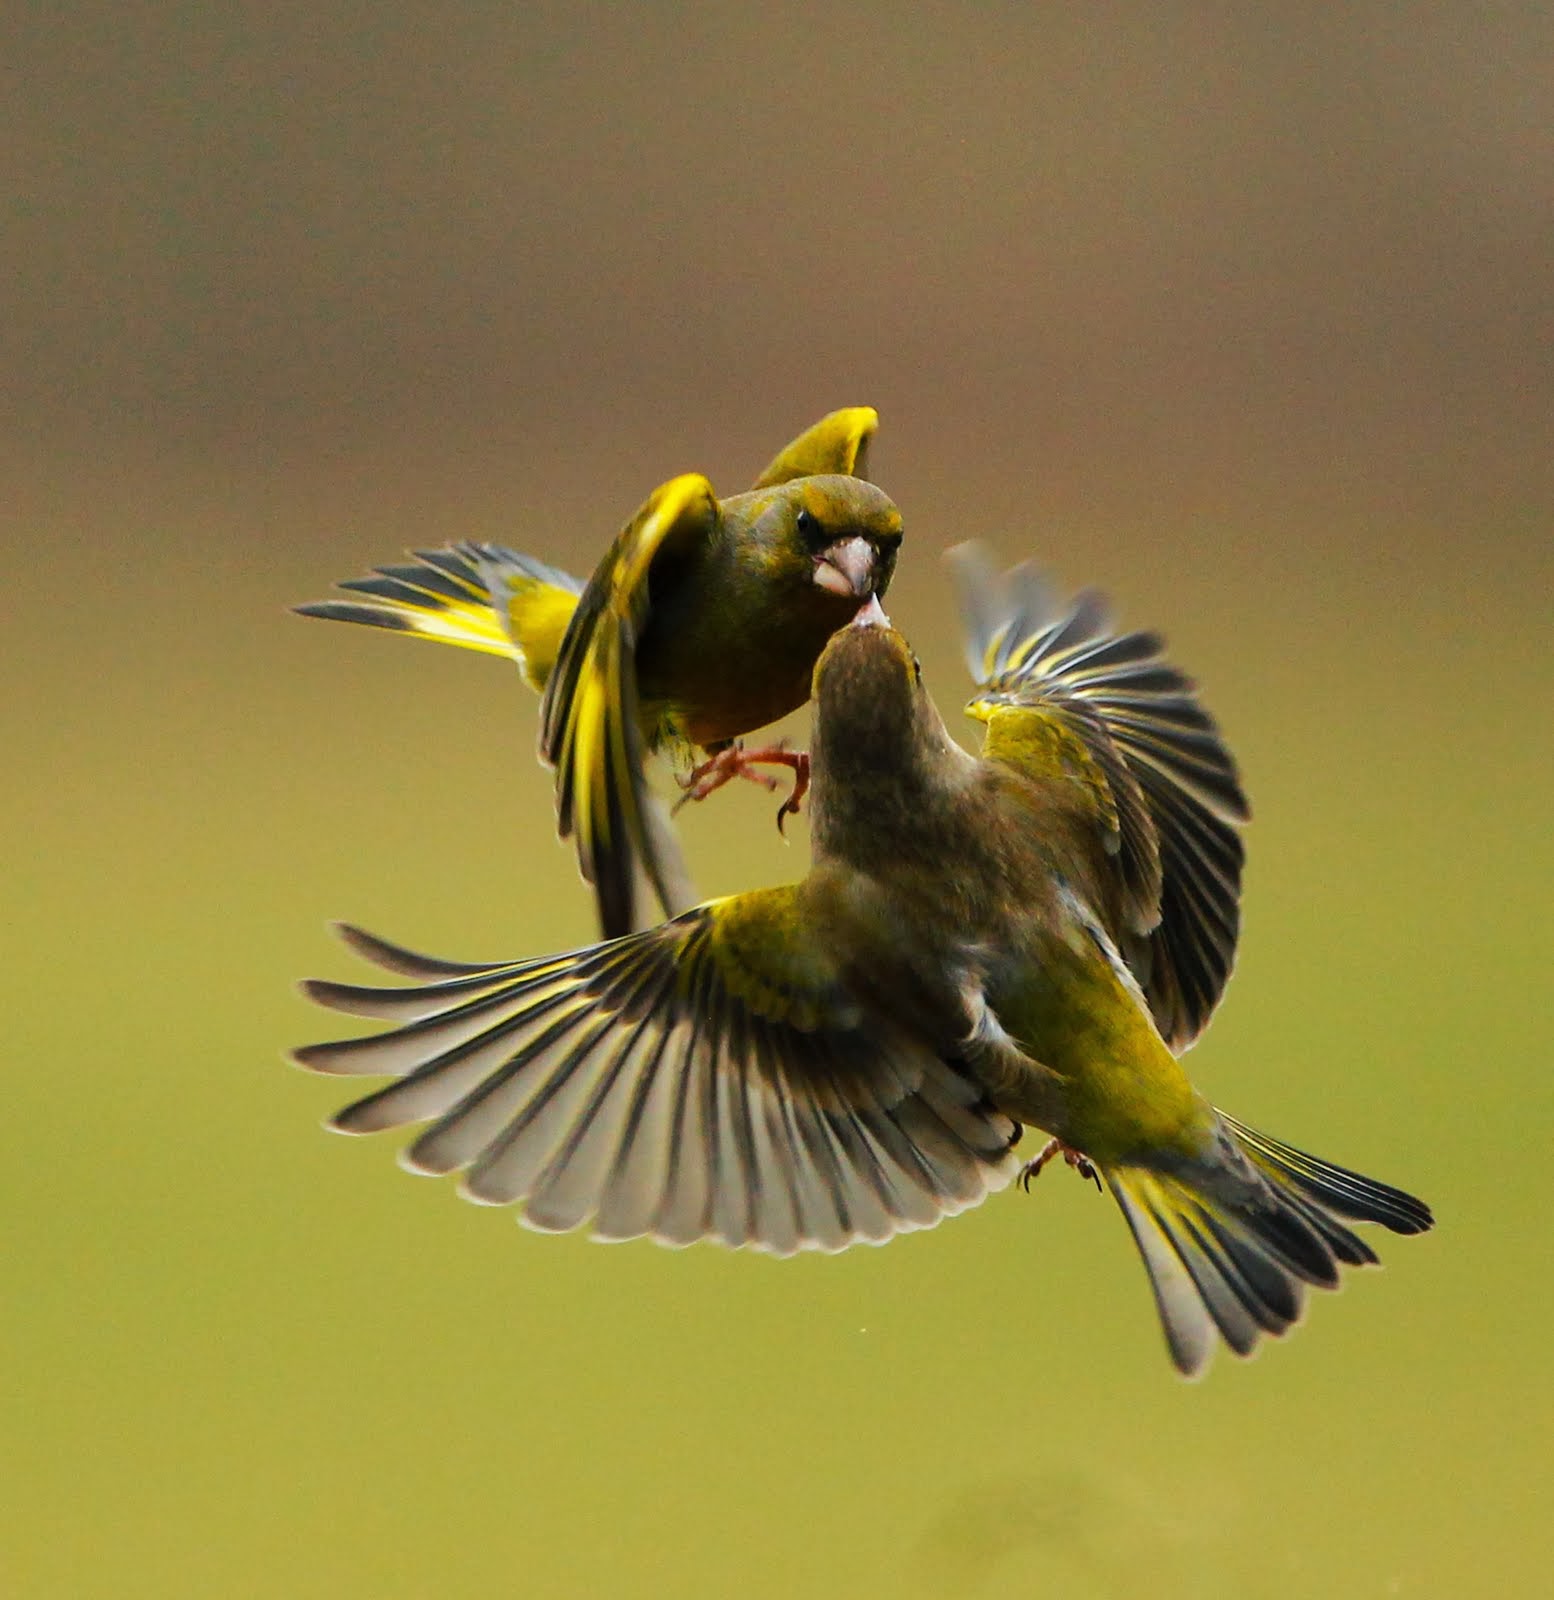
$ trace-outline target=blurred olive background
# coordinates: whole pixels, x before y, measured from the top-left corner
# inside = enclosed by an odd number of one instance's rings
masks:
[[[984,1596],[1018,1586],[1079,1596],[1527,1595],[1546,1582],[1554,1370],[1549,1354],[1551,571],[1552,24],[1546,6],[890,5],[202,4],[15,6],[4,24],[3,405],[6,1103],[1,1588],[10,1596]],[[294,618],[284,609],[413,546],[497,538],[584,571],[650,487],[694,467],[730,493],[822,411],[877,405],[876,475],[904,507],[910,537],[891,603],[948,707],[965,688],[938,552],[968,535],[1110,592],[1128,621],[1165,628],[1240,754],[1255,804],[1243,953],[1224,1013],[1192,1059],[1199,1083],[1256,1126],[1424,1193],[1441,1225],[1316,1304],[1295,1338],[1188,1388],[1170,1374],[1141,1270],[1116,1209],[1063,1172],[890,1249],[793,1262],[537,1237],[396,1170],[391,1145],[319,1132],[342,1087],[286,1068],[283,1048],[339,1029],[294,995],[298,975],[364,976],[324,929],[337,916],[451,957],[514,957],[585,941],[590,917],[533,756],[534,702],[500,662]],[[740,787],[685,820],[706,892],[789,878],[807,862],[804,828],[784,847],[764,796]]]

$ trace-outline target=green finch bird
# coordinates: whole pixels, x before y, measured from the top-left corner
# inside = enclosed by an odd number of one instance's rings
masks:
[[[878,416],[868,407],[832,412],[779,453],[750,491],[719,501],[706,477],[689,473],[660,486],[622,530],[586,585],[553,568],[495,545],[463,544],[340,586],[367,599],[326,601],[297,608],[302,614],[372,625],[512,658],[542,697],[540,757],[556,769],[558,822],[561,837],[575,836],[582,873],[595,888],[602,931],[607,938],[630,931],[638,922],[639,877],[644,878],[668,915],[694,899],[668,817],[646,783],[646,754],[707,752],[685,781],[687,795],[699,799],[736,775],[752,776],[757,765],[779,763],[795,769],[795,790],[778,815],[796,810],[807,783],[807,757],[777,745],[745,751],[737,740],[800,707],[809,696],[814,664],[828,637],[889,584],[901,538],[901,515],[887,496],[860,475]]]
[[[1377,1260],[1349,1223],[1374,1221],[1402,1234],[1430,1227],[1430,1211],[1410,1195],[1270,1140],[1219,1112],[1191,1085],[1177,1058],[1218,1004],[1234,955],[1244,801],[1233,764],[1188,680],[1164,661],[1154,635],[1112,633],[1094,595],[1063,609],[1022,569],[1000,586],[964,557],[978,686],[968,709],[986,726],[981,756],[967,755],[947,733],[907,643],[872,602],[828,644],[816,667],[812,868],[802,883],[714,900],[652,930],[568,954],[502,964],[443,963],[344,929],[358,953],[415,981],[391,990],[315,982],[306,991],[325,1006],[394,1023],[389,1032],[299,1050],[300,1063],[321,1072],[391,1076],[394,1081],[343,1109],[332,1126],[356,1134],[427,1122],[402,1158],[416,1172],[463,1174],[462,1192],[483,1204],[523,1201],[529,1226],[685,1244],[704,1237],[775,1252],[834,1249],[934,1223],[1059,1155],[1111,1190],[1141,1251],[1175,1366],[1190,1376],[1205,1368],[1219,1336],[1240,1355],[1299,1319],[1306,1286],[1337,1287],[1340,1269]],[[1048,1138],[1023,1169],[1013,1149],[1026,1125]]]

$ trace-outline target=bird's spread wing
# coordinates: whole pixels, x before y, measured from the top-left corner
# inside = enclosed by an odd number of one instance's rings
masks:
[[[714,901],[648,932],[556,957],[489,966],[426,959],[350,928],[341,932],[360,954],[416,981],[409,987],[381,989],[313,982],[310,997],[333,1009],[391,1021],[386,1033],[298,1050],[296,1060],[320,1073],[388,1075],[396,1081],[339,1112],[331,1125],[353,1134],[428,1123],[401,1158],[412,1170],[437,1175],[462,1171],[462,1193],[483,1204],[525,1203],[524,1221],[547,1232],[583,1227],[609,1240],[648,1235],[677,1246],[708,1238],[783,1254],[882,1240],[976,1204],[1012,1176],[1017,1125],[994,1109],[962,1069],[909,1036],[860,1013],[804,922],[799,889],[788,887]]]
[[[440,550],[415,552],[416,563],[380,567],[367,577],[344,581],[337,587],[360,599],[322,601],[295,607],[299,614],[366,625],[514,659],[535,688],[542,691],[560,639],[584,585],[559,569],[495,544],[463,543]]]
[[[1064,608],[1027,565],[996,581],[976,550],[963,546],[954,560],[962,591],[968,660],[979,689],[969,709],[1001,734],[984,753],[1017,764],[1033,749],[1049,760],[1054,740],[1077,752],[1069,767],[1093,781],[1098,814],[1121,873],[1127,924],[1117,939],[1140,982],[1161,1035],[1174,1050],[1184,1049],[1202,1030],[1223,992],[1235,958],[1244,849],[1238,829],[1250,816],[1233,759],[1198,700],[1193,682],[1163,659],[1161,639],[1152,633],[1113,633],[1104,601],[1089,592]]]
[[[340,582],[338,588],[366,599],[329,600],[301,605],[294,609],[302,615],[369,625],[510,658],[516,653],[478,566],[458,550],[416,551],[417,563],[379,567],[366,577]]]
[[[640,863],[668,914],[683,910],[657,847],[658,833],[647,824],[646,743],[640,723],[635,649],[650,615],[650,577],[714,536],[720,512],[709,481],[697,473],[677,477],[656,490],[617,538],[586,587],[563,640],[541,710],[540,751],[557,770],[558,825],[562,837],[576,836],[581,870],[595,888],[603,933],[611,937],[631,931],[635,923],[634,863]]]
[[[868,448],[878,426],[878,413],[870,406],[839,409],[827,415],[786,446],[771,462],[752,485],[753,489],[769,488],[803,477],[834,474],[866,478]]]

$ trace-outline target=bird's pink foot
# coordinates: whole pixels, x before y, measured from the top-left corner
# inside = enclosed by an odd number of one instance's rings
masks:
[[[1067,1164],[1076,1170],[1082,1179],[1094,1182],[1099,1193],[1102,1187],[1097,1169],[1087,1156],[1056,1138],[1051,1138],[1039,1153],[1023,1167],[1019,1176],[1022,1188],[1028,1192],[1031,1181],[1037,1177],[1050,1160],[1061,1154]]]
[[[676,813],[686,802],[702,800],[737,777],[756,783],[772,792],[778,787],[778,779],[753,769],[765,765],[785,766],[794,772],[793,790],[778,810],[778,827],[782,829],[787,815],[797,813],[810,782],[810,759],[806,752],[790,750],[783,742],[748,750],[737,742],[726,746],[695,767],[680,781],[683,792],[675,807]]]

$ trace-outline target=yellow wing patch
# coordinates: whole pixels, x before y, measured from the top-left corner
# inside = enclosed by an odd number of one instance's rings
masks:
[[[367,577],[343,581],[338,587],[360,598],[317,602],[296,607],[298,614],[361,624],[511,659],[522,659],[498,613],[480,570],[461,550],[419,552],[418,564],[381,567]]]
[[[977,698],[966,707],[968,714],[986,725],[983,756],[1000,761],[1036,781],[1065,781],[1073,785],[1107,835],[1114,837],[1121,831],[1117,799],[1104,771],[1081,736],[1065,723],[1063,716],[1045,707],[1008,705]]]
[[[578,603],[577,593],[513,575],[507,582],[506,633],[517,646],[525,679],[537,693],[543,694],[555,665],[562,640]]]
[[[856,1021],[856,1007],[842,998],[836,968],[806,936],[796,888],[791,886],[750,892],[709,903],[706,939],[726,990],[761,1016],[785,1023],[802,1033]]]
[[[338,585],[357,599],[318,602],[296,608],[300,614],[367,625],[518,661],[530,686],[542,692],[583,585],[562,571],[498,545],[463,543],[443,549],[417,552],[417,563],[382,567],[368,576]]]
[[[639,861],[666,907],[675,897],[644,815],[648,802],[644,765],[648,737],[639,724],[635,649],[649,618],[651,570],[660,551],[687,551],[713,535],[720,513],[710,482],[701,474],[685,474],[658,488],[616,539],[584,591],[561,642],[541,711],[540,754],[557,769],[558,825],[562,838],[575,835],[582,874],[595,886],[603,931],[610,937],[630,932],[635,922],[634,862]]]
[[[769,464],[752,485],[752,489],[770,488],[803,477],[832,474],[866,478],[868,448],[878,427],[878,414],[872,407],[852,407],[833,411],[788,444]]]

